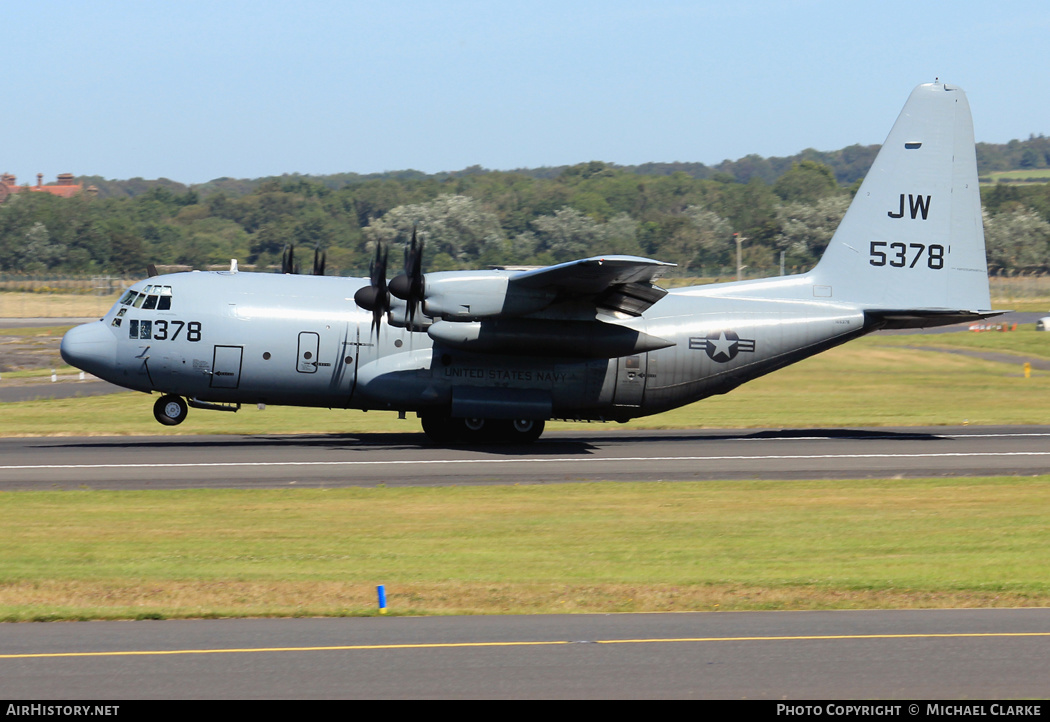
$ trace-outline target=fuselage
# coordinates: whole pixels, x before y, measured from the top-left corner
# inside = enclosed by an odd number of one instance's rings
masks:
[[[626,419],[660,412],[732,389],[744,382],[864,333],[864,312],[853,306],[813,299],[805,276],[676,289],[638,317],[597,316],[595,322],[618,325],[668,342],[665,348],[613,358],[592,358],[582,347],[567,343],[563,355],[550,355],[549,342],[543,355],[468,352],[433,341],[428,334],[382,323],[376,331],[371,314],[355,305],[354,294],[368,279],[226,272],[191,272],[153,277],[137,283],[100,321],[73,329],[62,342],[63,357],[71,364],[128,389],[179,395],[201,402],[245,403],[426,412],[433,410],[460,417]],[[559,320],[544,321],[555,329]]]

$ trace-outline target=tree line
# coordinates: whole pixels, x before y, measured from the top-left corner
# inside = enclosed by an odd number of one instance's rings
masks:
[[[117,181],[82,176],[78,181],[99,187],[97,197],[58,198],[44,193],[19,193],[0,206],[0,271],[27,272],[142,274],[147,264],[204,268],[238,258],[241,265],[263,270],[279,266],[285,246],[294,245],[303,260],[317,247],[327,253],[329,273],[365,274],[376,243],[405,241],[415,227],[425,244],[426,271],[503,265],[545,265],[598,254],[637,254],[677,263],[681,275],[719,276],[735,272],[735,234],[743,235],[743,260],[749,276],[776,274],[782,258],[789,272],[805,271],[818,260],[879,147],[853,146],[831,154],[809,150],[789,159],[750,156],[712,168],[698,164],[650,164],[628,168],[597,161],[554,169],[491,171],[480,168],[430,175],[414,171],[370,175],[286,176],[248,181],[220,179],[191,188],[165,179]],[[990,186],[982,189],[989,268],[994,273],[1050,272],[1050,185]],[[1050,163],[1050,145],[1041,137],[1004,144],[999,151],[977,148],[985,163]]]

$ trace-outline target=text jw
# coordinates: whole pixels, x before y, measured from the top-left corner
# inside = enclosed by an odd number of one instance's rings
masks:
[[[915,220],[920,213],[922,220],[926,220],[928,215],[931,199],[931,195],[921,196],[921,195],[907,194],[908,202],[910,213],[910,217]],[[899,197],[899,209],[895,212],[891,210],[887,212],[888,217],[896,219],[903,218],[905,213],[905,194],[901,193]]]

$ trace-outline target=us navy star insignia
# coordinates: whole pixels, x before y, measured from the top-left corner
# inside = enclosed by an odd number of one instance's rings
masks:
[[[714,361],[723,363],[731,361],[741,352],[755,352],[755,340],[741,339],[733,330],[723,330],[710,333],[705,337],[691,337],[689,341],[689,348],[695,350],[705,350],[708,356]]]

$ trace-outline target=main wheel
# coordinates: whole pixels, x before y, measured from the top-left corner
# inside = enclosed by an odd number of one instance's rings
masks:
[[[478,418],[453,418],[443,415],[428,414],[421,417],[423,431],[434,444],[485,444],[496,443],[523,444],[535,442],[543,432],[546,421],[529,419],[501,420]]]
[[[514,419],[510,425],[510,439],[512,443],[531,443],[537,440],[543,432],[545,427],[545,420]]]
[[[168,394],[161,397],[155,402],[153,411],[156,419],[160,424],[171,426],[177,425],[181,423],[185,420],[188,410],[188,406],[183,398],[177,395],[172,394]]]
[[[518,419],[512,420],[489,420],[491,441],[504,444],[524,444],[531,443],[537,440],[543,432],[545,425],[544,420]]]

